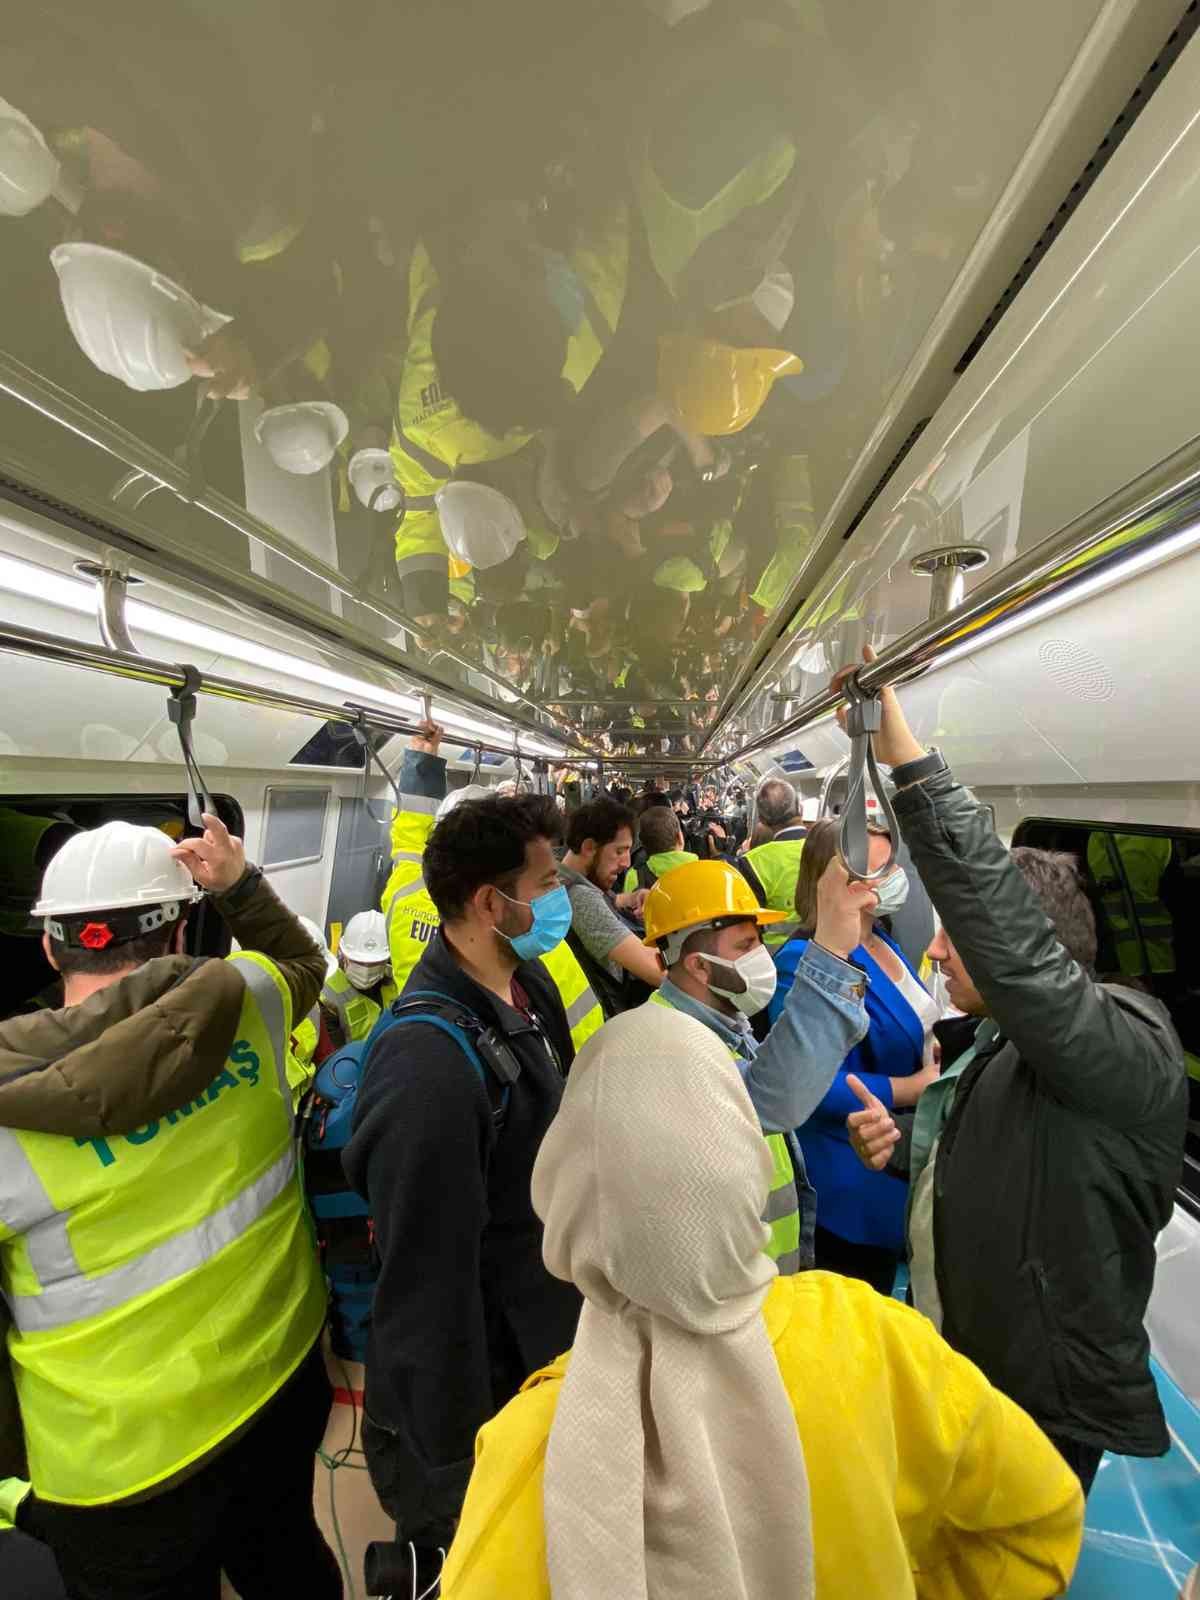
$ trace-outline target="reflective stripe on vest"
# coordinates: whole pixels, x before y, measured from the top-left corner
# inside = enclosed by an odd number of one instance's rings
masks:
[[[794,1274],[801,1270],[801,1222],[794,1166],[785,1134],[777,1133],[763,1134],[772,1160],[772,1175],[768,1200],[761,1218],[771,1234],[764,1251],[776,1262],[780,1275]],[[669,1000],[656,991],[649,1002],[673,1009]],[[726,1044],[732,1058],[739,1063],[742,1059],[734,1049]]]
[[[765,150],[738,173],[708,202],[695,210],[671,197],[655,172],[650,156],[648,139],[643,139],[631,159],[631,176],[645,225],[651,255],[656,271],[674,295],[678,291],[680,277],[708,238],[735,222],[736,218],[771,197],[788,178],[798,156],[794,144],[785,134],[777,135]]]
[[[557,989],[565,1010],[573,1044],[576,1051],[604,1024],[604,1013],[579,961],[565,941],[539,959]]]
[[[129,1133],[88,1139],[0,1129],[0,1280],[14,1319],[9,1344],[34,1485],[43,1499],[81,1505],[101,1504],[139,1494],[203,1457],[266,1404],[312,1347],[324,1317],[325,1292],[296,1171],[286,1060],[290,1005],[286,986],[265,958],[244,952],[233,958],[246,982],[230,1053],[202,1096]]]
[[[340,968],[327,979],[321,994],[321,1002],[335,1012],[346,1043],[358,1042],[366,1038],[381,1015],[381,1007],[369,996],[356,989]]]
[[[1145,835],[1097,833],[1090,835],[1087,851],[1088,864],[1100,892],[1102,907],[1115,943],[1118,963],[1125,975],[1144,976],[1175,971],[1174,928],[1172,916],[1157,894],[1161,880],[1172,858],[1171,839]]]

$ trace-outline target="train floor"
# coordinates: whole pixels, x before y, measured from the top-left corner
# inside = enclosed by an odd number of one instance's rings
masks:
[[[1152,1460],[1105,1456],[1088,1502],[1084,1550],[1070,1592],[1071,1600],[1176,1600],[1188,1571],[1200,1560],[1200,1414],[1166,1374],[1155,1368],[1173,1442],[1168,1456]],[[386,1535],[377,1504],[348,1492],[343,1496],[336,1528],[330,1527],[330,1475],[319,1467],[317,1477],[318,1516],[344,1552],[353,1580],[353,1590],[347,1589],[347,1600],[362,1600],[361,1552],[368,1540]],[[50,1553],[20,1534],[0,1535],[0,1594],[15,1600],[63,1600],[64,1594]],[[325,1450],[333,1457],[353,1446],[353,1437],[346,1437],[350,1408],[336,1405]]]

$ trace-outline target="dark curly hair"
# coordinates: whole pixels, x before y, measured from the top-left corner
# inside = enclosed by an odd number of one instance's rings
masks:
[[[1094,969],[1097,951],[1097,936],[1094,914],[1083,883],[1076,858],[1069,853],[1019,846],[1011,850],[1012,858],[1051,922],[1060,941],[1072,957],[1086,970]]]
[[[603,797],[582,806],[571,815],[567,839],[568,847],[572,853],[579,853],[589,839],[601,846],[611,842],[623,828],[628,828],[632,837],[636,817],[632,809],[608,797]]]
[[[463,801],[436,825],[424,852],[424,883],[444,923],[458,919],[477,890],[484,885],[494,885],[509,893],[526,864],[528,845],[541,838],[558,844],[562,830],[557,804],[548,796],[530,795]]]

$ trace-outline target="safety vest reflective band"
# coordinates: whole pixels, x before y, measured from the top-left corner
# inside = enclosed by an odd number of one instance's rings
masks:
[[[247,990],[227,1060],[204,1094],[183,1107],[126,1135],[84,1139],[0,1129],[0,1280],[13,1317],[9,1348],[35,1489],[42,1498],[80,1505],[100,1504],[141,1493],[201,1458],[261,1409],[313,1346],[324,1318],[325,1292],[296,1171],[291,1100],[285,1074],[291,1003],[282,978],[267,958],[246,951],[234,957]]]
[[[799,921],[795,916],[795,895],[804,843],[803,837],[794,839],[785,838],[767,842],[746,852],[744,859],[750,866],[762,887],[765,905],[769,908],[789,913],[789,920],[762,929],[764,942],[773,951],[781,947],[799,929]]]
[[[792,140],[781,134],[707,203],[695,210],[670,196],[654,169],[646,138],[631,158],[631,176],[645,225],[651,255],[656,271],[673,294],[677,293],[681,275],[706,240],[776,192],[791,172],[798,155]]]
[[[1175,971],[1174,926],[1170,913],[1158,895],[1159,885],[1172,857],[1172,841],[1163,836],[1094,833],[1090,836],[1087,850],[1088,864],[1100,892],[1103,911],[1115,943],[1117,959],[1122,972],[1132,977]]]
[[[540,959],[558,991],[565,1010],[573,1044],[577,1052],[603,1024],[604,1016],[602,1008],[588,981],[581,965],[565,940]]]
[[[355,988],[345,973],[339,968],[327,978],[321,996],[321,1003],[335,1012],[346,1043],[357,1042],[366,1038],[378,1020],[384,1006],[389,1006],[399,995],[393,982],[385,981],[380,991],[382,1005],[366,994]]]
[[[777,1133],[763,1134],[772,1160],[773,1171],[767,1204],[761,1218],[771,1233],[765,1252],[774,1260],[781,1276],[801,1271],[801,1224],[794,1166],[785,1134]],[[673,1009],[669,1000],[656,990],[649,1002]],[[726,1045],[732,1058],[741,1062],[737,1052]]]

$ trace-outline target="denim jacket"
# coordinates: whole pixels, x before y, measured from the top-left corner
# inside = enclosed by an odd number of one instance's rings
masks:
[[[735,1055],[764,1133],[785,1133],[793,1162],[800,1209],[802,1266],[812,1267],[817,1195],[807,1178],[803,1155],[794,1132],[821,1102],[842,1060],[867,1031],[864,976],[860,971],[811,942],[797,968],[796,980],[781,1014],[761,1045],[756,1041],[743,1015],[728,1016],[684,993],[667,978],[659,989],[660,997],[677,1010],[706,1024]]]

